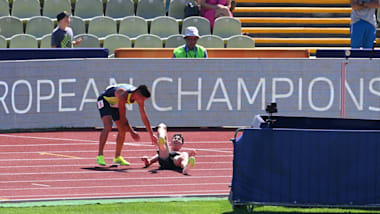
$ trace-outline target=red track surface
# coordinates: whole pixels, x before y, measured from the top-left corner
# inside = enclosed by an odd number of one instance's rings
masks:
[[[119,198],[172,196],[203,196],[228,195],[232,176],[232,143],[228,140],[234,136],[234,131],[181,131],[185,139],[184,151],[188,149],[196,149],[197,151],[195,167],[190,172],[190,176],[186,176],[174,171],[164,170],[158,170],[157,163],[148,168],[143,168],[143,162],[139,159],[145,155],[155,155],[155,147],[150,144],[148,134],[140,131],[142,138],[140,142],[133,142],[128,135],[122,154],[132,165],[127,167],[98,167],[95,163],[97,153],[99,132],[92,131],[84,132],[73,131],[75,132],[49,132],[0,134],[0,201],[19,201],[69,199]],[[111,132],[105,150],[105,158],[107,163],[111,165],[114,154],[116,132]],[[175,132],[169,132],[170,136]]]

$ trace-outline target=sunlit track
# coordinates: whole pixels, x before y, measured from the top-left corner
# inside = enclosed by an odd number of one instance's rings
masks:
[[[60,150],[58,151],[48,151],[51,153],[93,153],[97,153],[97,150],[91,150],[73,151],[66,151]],[[20,154],[32,154],[39,153],[35,151],[33,152],[13,151],[11,152],[0,152],[0,155],[6,155],[11,154],[9,155]],[[126,149],[127,152],[150,152],[155,151],[154,149]],[[218,151],[214,150],[216,152],[230,152],[234,151],[230,148],[219,148]],[[195,149],[198,151],[209,151],[206,149],[200,149],[183,147],[182,150],[186,151],[187,150]],[[105,153],[112,153],[115,151],[113,150],[104,150]]]
[[[81,171],[77,171],[59,172],[52,172],[26,173],[1,173],[0,176],[9,176],[24,175],[22,176],[29,175],[49,175],[54,174],[52,175],[61,174],[79,174],[84,173],[83,170]],[[232,166],[231,168],[227,168],[209,169],[198,169],[196,168],[192,169],[192,172],[201,171],[227,171],[232,170]],[[139,170],[133,169],[134,174],[135,173],[140,173],[138,172],[145,173],[146,173],[147,169],[143,169]],[[104,173],[104,171],[90,171],[85,173],[95,173],[97,174]],[[130,170],[132,170],[131,168]]]
[[[70,161],[69,160],[75,161],[75,159],[67,158],[17,158],[15,159],[0,159],[0,162],[5,162],[30,161],[45,161],[60,160]],[[232,155],[207,155],[207,157],[208,158],[216,158],[220,157],[223,158],[227,157],[231,157],[234,155],[230,154]],[[94,157],[82,157],[81,160],[94,160]],[[141,156],[135,157],[128,156],[127,159],[141,159]],[[197,158],[199,158],[206,157],[206,156],[204,156],[198,155]]]
[[[50,190],[79,189],[86,189],[107,188],[115,188],[115,187],[121,188],[150,187],[171,187],[180,186],[178,187],[185,186],[199,186],[220,185],[224,185],[228,186],[230,184],[228,183],[182,183],[176,184],[178,183],[162,184],[163,183],[157,184],[147,184],[133,185],[125,184],[124,183],[122,187],[120,187],[120,184],[116,183],[113,185],[93,186],[83,186],[77,187],[73,186],[67,187],[48,187],[50,188],[43,187],[23,188],[16,188],[0,189],[0,191],[18,191],[23,190],[21,191],[30,190],[39,190],[41,189],[46,190]]]
[[[230,161],[218,161],[217,163],[213,162],[203,162],[197,161],[196,165],[202,165],[219,164],[224,165],[228,164],[232,165],[232,162]],[[92,165],[90,164],[68,164],[66,165],[60,164],[59,167],[75,167],[79,168],[88,167]],[[25,166],[15,165],[1,166],[0,164],[0,169],[5,169],[18,167],[16,168],[30,168],[30,166],[29,165]],[[55,165],[34,165],[33,168],[53,168],[58,167]],[[140,164],[142,163],[138,163],[132,162],[132,166],[135,164]],[[155,165],[152,167],[154,167],[159,165]],[[95,166],[94,162],[93,165]],[[1,176],[1,171],[0,174]]]
[[[142,197],[146,198],[157,197],[172,197],[195,196],[220,196],[227,195],[229,191],[215,190],[210,190],[210,193],[206,194],[200,190],[194,190],[190,191],[166,191],[157,193],[153,191],[149,192],[129,192],[128,194],[120,193],[114,192],[116,193],[107,193],[107,197],[102,193],[80,194],[69,194],[35,195],[24,195],[23,198],[28,198],[33,199],[37,197],[41,199],[60,200],[65,199],[94,199],[103,198],[101,199],[109,198],[107,199],[114,198],[131,198]],[[8,196],[9,199],[16,198],[21,198],[16,196]],[[18,199],[17,201],[25,201],[25,199]]]
[[[41,183],[62,182],[71,182],[92,181],[99,181],[99,179],[97,178],[94,178],[90,179],[65,179],[59,180],[61,179],[47,180],[42,180],[44,179],[36,180],[32,180],[12,181],[0,181],[0,184],[21,183],[29,183],[36,182]],[[173,180],[179,179],[177,178],[179,177],[175,177],[169,176],[171,177],[138,177],[140,178],[125,177],[105,179],[101,180],[105,182],[108,181],[120,181],[139,180],[152,180],[154,181],[158,179]],[[187,176],[181,177],[181,179],[186,180],[198,179],[211,178],[229,178],[233,176],[227,177],[224,175],[219,175],[221,176],[214,175],[216,176]]]
[[[228,196],[232,175],[233,145],[229,139],[234,133],[233,131],[215,132],[202,131],[198,132],[186,132],[184,151],[196,149],[196,163],[189,176],[185,176],[179,172],[168,170],[158,170],[158,162],[146,169],[141,159],[142,155],[156,155],[156,146],[152,145],[147,134],[143,134],[140,142],[134,142],[127,139],[123,149],[123,155],[133,165],[126,167],[110,167],[113,159],[116,133],[111,133],[104,151],[107,167],[98,167],[96,160],[98,144],[98,133],[93,132],[55,132],[0,134],[0,200],[13,202],[21,201],[49,200],[113,198],[162,197],[189,196],[193,195],[200,196]]]
[[[82,142],[86,142],[97,145],[98,144],[98,140],[85,140],[81,139],[61,138],[42,137],[28,136],[12,135],[4,134],[0,134],[0,137],[20,138],[31,139],[46,140],[59,141]],[[198,144],[207,143],[231,143],[231,142],[227,140],[223,141],[187,141],[186,139],[186,144],[194,143]],[[125,144],[127,145],[131,145],[138,146],[142,144],[147,144],[151,145],[151,143],[146,141],[140,141],[142,142],[134,143],[130,143],[126,142]],[[61,145],[63,144],[38,144],[41,145]],[[107,141],[107,144],[115,144],[115,142],[109,141]],[[64,145],[75,145],[78,143],[72,144],[66,144],[66,143]],[[16,145],[5,145],[8,146],[18,146]],[[23,144],[25,146],[29,144]],[[2,145],[0,145],[0,146],[4,146]]]

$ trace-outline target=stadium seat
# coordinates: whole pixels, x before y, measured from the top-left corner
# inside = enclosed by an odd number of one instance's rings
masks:
[[[192,16],[184,19],[182,25],[182,34],[184,34],[186,28],[190,26],[194,26],[198,29],[200,36],[205,35],[210,35],[211,33],[211,29],[209,20],[203,17],[199,16]]]
[[[26,34],[19,34],[12,36],[10,39],[10,43],[9,48],[38,48],[38,42],[36,38],[34,36]]]
[[[0,17],[3,16],[8,16],[10,15],[9,10],[9,4],[8,0],[0,0]]]
[[[183,35],[179,34],[175,35],[172,35],[168,37],[165,43],[165,48],[175,48],[177,47],[185,44],[185,39],[184,41]]]
[[[89,19],[93,17],[99,16],[103,16],[103,4],[102,0],[76,0],[75,8],[74,12],[75,16],[78,16],[84,19]]]
[[[229,48],[254,48],[255,46],[254,41],[251,37],[243,35],[237,35],[230,37],[227,41],[227,43],[226,47]]]
[[[89,34],[81,34],[74,36],[74,40],[78,39],[76,38],[82,38],[82,42],[78,45],[74,47],[77,48],[100,48],[100,40],[95,35]]]
[[[71,13],[71,5],[70,0],[44,0],[44,4],[42,13],[44,17],[45,16],[46,16],[52,19],[56,19],[57,14],[63,11],[67,11],[67,12]]]
[[[0,17],[0,35],[2,35],[7,38],[9,38],[13,36],[13,35],[25,33],[23,31],[23,24],[22,22],[19,18],[11,16],[3,16],[5,17]]]
[[[141,35],[136,38],[134,46],[136,48],[161,48],[163,47],[161,39],[158,36],[149,34],[143,34],[145,35]]]
[[[12,16],[15,16],[22,19],[26,19],[30,18],[34,16],[41,16],[40,9],[41,9],[39,0],[13,0],[12,9]]]
[[[119,34],[112,34],[107,36],[106,36],[103,43],[103,47],[109,49],[109,55],[112,56],[114,55],[114,50],[118,48],[131,48],[132,46],[132,42],[129,37]]]
[[[224,42],[222,38],[218,36],[214,35],[203,35],[205,36],[200,36],[200,37],[197,43],[198,44],[206,48],[224,48]]]
[[[71,16],[70,19],[71,19],[70,26],[72,28],[74,36],[75,35],[82,34],[86,33],[86,26],[85,21],[81,18],[77,16]]]
[[[0,35],[0,48],[7,48],[7,42],[5,37]]]
[[[170,16],[177,19],[184,19],[184,12],[185,6],[187,2],[191,2],[193,3],[196,1],[192,0],[170,0],[170,1],[168,12],[168,16]]]
[[[119,34],[122,34],[127,36],[130,38],[135,38],[140,35],[149,33],[148,32],[148,24],[146,20],[144,18],[136,16],[132,16],[124,18],[120,21]]]
[[[107,3],[105,14],[107,16],[111,17],[115,19],[119,19],[123,18],[127,16],[131,16],[135,15],[134,10],[134,4],[133,0],[108,0]]]
[[[51,34],[48,34],[44,36],[40,39],[40,48],[51,48]]]
[[[104,16],[100,16],[90,19],[88,29],[88,33],[96,36],[101,40],[103,40],[105,36],[110,35],[108,34],[113,34],[117,33],[117,25],[115,20],[110,17]]]
[[[239,20],[235,18],[231,17],[220,17],[216,19],[214,24],[213,35],[215,35],[219,36],[223,38],[227,38],[236,35],[240,35],[241,33],[241,24]]]
[[[165,12],[164,4],[162,0],[139,0],[137,6],[136,16],[140,16],[146,19],[149,19],[154,18],[160,16],[164,16],[166,15]]]
[[[54,28],[54,24],[53,21],[49,18],[45,16],[35,16],[28,20],[26,24],[26,32],[24,33],[29,34],[34,36],[38,39],[47,34],[51,34]]]
[[[177,21],[173,17],[163,16],[159,16],[161,17],[157,17],[152,20],[150,29],[150,33],[158,36],[161,38],[166,38],[171,35],[179,34],[179,25]]]

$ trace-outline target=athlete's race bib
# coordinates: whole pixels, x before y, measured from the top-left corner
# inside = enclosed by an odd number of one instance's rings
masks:
[[[104,107],[104,103],[103,100],[101,100],[97,102],[98,109],[102,109]]]

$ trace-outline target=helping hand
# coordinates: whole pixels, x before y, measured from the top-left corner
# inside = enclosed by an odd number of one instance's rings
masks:
[[[140,140],[140,137],[138,133],[134,131],[130,132],[131,136],[133,139],[133,140],[138,141]]]

